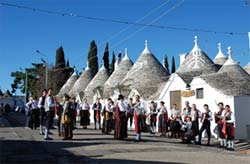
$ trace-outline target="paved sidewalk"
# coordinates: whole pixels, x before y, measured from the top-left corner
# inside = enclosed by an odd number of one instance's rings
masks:
[[[196,164],[215,164],[220,163],[233,164],[238,163],[247,164],[250,160],[250,156],[241,154],[236,152],[231,152],[217,148],[213,146],[209,147],[189,144],[181,144],[179,139],[173,139],[157,137],[153,137],[148,134],[143,134],[143,141],[138,143],[134,141],[135,135],[133,131],[130,131],[128,139],[123,141],[113,139],[113,135],[103,135],[100,130],[86,129],[81,129],[79,126],[74,132],[74,139],[69,141],[64,141],[59,137],[56,129],[52,131],[53,135],[50,136],[55,140],[49,141],[44,141],[43,136],[39,135],[39,130],[26,129],[19,125],[11,127],[8,121],[4,118],[0,118],[0,125],[5,125],[0,128],[0,164],[11,163],[58,163],[62,164],[73,163],[127,163],[150,163],[185,164],[189,163]],[[23,115],[11,115],[17,119],[9,122],[14,123],[18,120],[23,120]]]

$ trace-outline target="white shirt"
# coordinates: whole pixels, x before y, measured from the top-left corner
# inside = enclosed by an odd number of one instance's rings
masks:
[[[52,96],[47,96],[45,102],[45,111],[49,111],[51,107],[52,107],[56,106],[54,104],[54,100]]]
[[[126,112],[128,108],[126,102],[125,101],[121,101],[121,99],[118,103],[119,110],[122,112]]]
[[[232,115],[230,116],[230,120],[226,120],[226,123],[234,123],[235,121],[235,117],[233,113],[231,112],[229,113],[228,114],[227,112],[226,117],[229,115]]]
[[[84,103],[80,105],[82,111],[83,110],[89,110],[90,108],[89,104],[88,103]]]
[[[105,109],[105,110],[109,112],[113,112],[113,108],[114,108],[113,104],[108,102],[107,104],[106,102]]]
[[[32,110],[33,109],[37,109],[38,107],[38,101],[34,100],[29,101],[27,104],[26,102],[26,107]]]

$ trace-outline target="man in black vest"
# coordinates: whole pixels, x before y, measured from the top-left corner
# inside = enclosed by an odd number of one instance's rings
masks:
[[[40,122],[40,135],[44,135],[44,131],[43,127],[45,122],[45,106],[44,108],[45,104],[45,101],[47,93],[47,91],[45,88],[42,92],[42,95],[39,99],[38,105],[40,112],[40,118],[39,116]]]

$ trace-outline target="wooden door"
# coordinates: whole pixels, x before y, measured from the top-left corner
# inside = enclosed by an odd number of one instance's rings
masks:
[[[180,110],[182,110],[182,106],[181,103],[182,105],[181,100],[181,91],[179,90],[175,91],[170,91],[170,109],[172,109],[172,105],[175,104],[177,104],[177,108]]]

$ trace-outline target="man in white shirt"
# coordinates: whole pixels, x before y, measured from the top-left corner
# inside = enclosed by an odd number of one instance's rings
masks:
[[[52,88],[49,88],[48,91],[45,101],[45,105],[46,121],[46,125],[44,139],[47,140],[51,140],[53,139],[48,136],[49,130],[52,126],[53,121],[54,117],[53,112],[54,114],[54,108],[55,104],[54,103],[54,99],[52,95]]]

